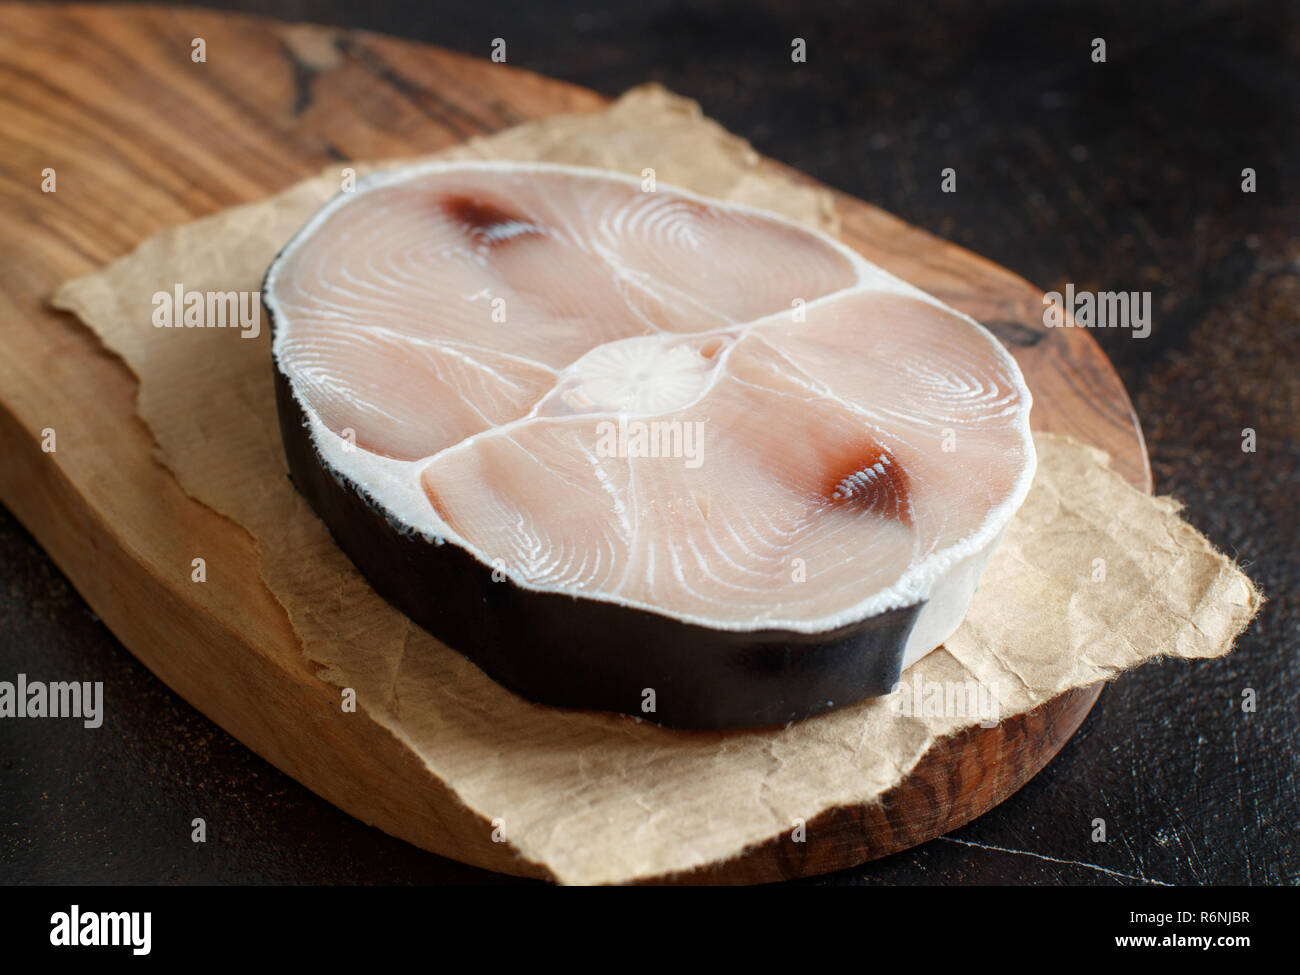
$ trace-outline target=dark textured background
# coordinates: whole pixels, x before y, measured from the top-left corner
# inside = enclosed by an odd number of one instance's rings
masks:
[[[1112,683],[1079,733],[1044,772],[1000,807],[950,836],[876,863],[808,883],[1300,883],[1300,809],[1295,756],[1300,730],[1300,663],[1297,628],[1300,359],[1300,34],[1295,3],[965,2],[870,4],[611,2],[598,9],[566,0],[517,4],[286,2],[212,5],[393,33],[484,56],[494,36],[506,37],[510,63],[613,95],[642,80],[660,80],[772,156],[1001,263],[1046,289],[1152,290],[1155,327],[1144,341],[1120,331],[1099,333],[1143,419],[1158,491],[1181,498],[1191,521],[1246,568],[1271,599],[1232,655],[1221,661],[1153,665]],[[0,727],[0,882],[491,882],[505,879],[429,855],[356,822],[260,760],[166,689],[113,638],[21,526],[0,508],[0,677],[24,671],[57,679],[103,678],[110,705],[104,727],[90,734],[73,722],[5,722]],[[190,844],[188,822],[198,814],[210,823],[207,845]],[[957,194],[939,192],[939,171],[951,165],[959,173]],[[808,63],[792,65],[787,54],[796,35],[808,41]],[[1107,39],[1108,63],[1089,61],[1090,39]],[[1241,193],[1241,168],[1257,169],[1258,193]],[[1242,427],[1258,431],[1257,453],[1240,451]],[[1106,819],[1108,843],[1090,842],[1092,819]],[[1257,690],[1258,712],[1241,712],[1241,691]]]

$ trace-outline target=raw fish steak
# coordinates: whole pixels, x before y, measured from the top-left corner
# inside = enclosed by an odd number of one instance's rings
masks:
[[[282,434],[293,480],[376,591],[515,692],[544,704],[618,711],[678,727],[719,728],[774,725],[889,692],[903,668],[940,645],[960,623],[986,564],[1028,489],[1036,465],[1028,424],[1031,398],[1014,360],[982,326],[883,271],[839,243],[774,215],[601,171],[541,164],[455,163],[411,167],[374,176],[330,201],[288,244],[267,272],[262,296],[270,319]]]

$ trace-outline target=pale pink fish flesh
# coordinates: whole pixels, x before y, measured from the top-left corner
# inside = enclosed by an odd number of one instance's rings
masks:
[[[1000,536],[1027,493],[1035,462],[1028,424],[1030,395],[1012,357],[981,326],[873,266],[832,239],[771,215],[593,169],[503,163],[428,165],[376,176],[329,203],[286,248],[268,273],[263,298],[274,322],[274,355],[294,422],[305,428],[322,467],[363,497],[405,536],[454,546],[521,590],[606,603],[717,632],[811,634],[839,632],[891,611],[913,608],[891,669],[895,672],[941,644],[958,624]],[[376,587],[418,618],[398,582]],[[379,560],[344,543],[364,570]],[[526,679],[505,681],[529,694]],[[342,542],[352,533],[331,522]]]

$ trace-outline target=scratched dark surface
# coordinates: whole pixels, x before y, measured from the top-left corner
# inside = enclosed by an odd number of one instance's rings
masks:
[[[796,3],[611,2],[596,10],[566,0],[517,5],[279,2],[211,5],[397,34],[485,56],[494,37],[506,37],[510,63],[611,94],[651,78],[702,102],[706,111],[766,153],[990,258],[1047,289],[1152,290],[1155,324],[1144,341],[1120,331],[1099,333],[1143,419],[1158,491],[1181,498],[1193,523],[1241,561],[1271,599],[1231,656],[1217,661],[1152,665],[1109,685],[1081,730],[1046,770],[1004,804],[950,836],[864,867],[805,882],[814,884],[1111,883],[1300,884],[1300,812],[1295,751],[1300,740],[1300,657],[1297,653],[1297,495],[1300,491],[1300,116],[1300,34],[1295,3],[969,3],[809,5]],[[165,688],[116,641],[22,527],[0,508],[0,677],[21,672],[103,679],[111,705],[103,728],[89,733],[70,722],[5,721],[0,730],[0,882],[492,883],[512,881],[422,852],[353,820],[259,759]],[[188,822],[196,815],[210,823],[206,846],[188,842]],[[786,53],[794,36],[808,40],[808,62],[792,65]],[[959,174],[956,194],[938,191],[945,166]],[[1106,64],[1088,58],[1093,37],[1108,41]],[[1257,170],[1258,192],[1241,192],[1242,168]],[[1244,427],[1256,430],[1257,452],[1240,449]],[[1105,819],[1107,842],[1091,841],[1093,819]],[[1246,688],[1257,692],[1257,711],[1241,710]]]

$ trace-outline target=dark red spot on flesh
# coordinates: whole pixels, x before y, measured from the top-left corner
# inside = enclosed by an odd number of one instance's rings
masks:
[[[830,504],[841,505],[864,506],[886,517],[894,518],[906,525],[911,525],[910,479],[897,460],[888,450],[872,441],[854,444],[828,468],[829,475],[824,483],[823,496]]]
[[[451,195],[441,199],[441,208],[446,215],[463,229],[465,233],[478,243],[488,246],[496,246],[521,237],[544,235],[544,229],[527,217],[486,200],[468,195]]]

